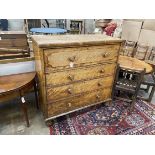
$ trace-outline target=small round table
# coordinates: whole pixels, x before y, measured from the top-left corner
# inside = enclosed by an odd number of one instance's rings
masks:
[[[30,32],[35,33],[49,34],[63,34],[67,32],[67,30],[66,29],[58,28],[32,28],[31,27]]]
[[[28,73],[15,74],[13,75],[0,76],[0,102],[2,102],[7,101],[15,97],[19,96],[21,100],[21,106],[24,113],[24,115],[26,122],[28,128],[29,126],[29,121],[27,111],[27,105],[24,96],[25,94],[34,88],[35,96],[37,107],[38,109],[38,95],[37,91],[36,76],[36,72],[30,72]]]
[[[136,58],[125,56],[120,55],[119,58],[118,63],[120,64],[120,68],[121,67],[127,68],[133,70],[143,70],[145,67],[146,71],[146,74],[148,74],[152,72],[153,72],[153,70],[152,66],[144,61],[142,61]]]

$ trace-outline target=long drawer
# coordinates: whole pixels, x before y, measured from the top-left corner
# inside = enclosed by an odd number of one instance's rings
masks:
[[[52,103],[47,105],[48,107],[48,118],[51,117],[58,115],[74,110],[85,106],[89,106],[89,105],[104,101],[112,99],[111,98],[111,88],[105,88],[107,89],[103,89],[99,91],[92,92],[87,94],[83,94],[83,95],[71,98],[65,100]]]
[[[49,68],[63,69],[63,67],[70,68],[88,65],[89,64],[97,64],[103,62],[116,62],[118,54],[119,46],[120,45],[107,45],[103,46],[96,46],[86,47],[72,48],[54,49],[48,49],[44,50],[45,66]]]
[[[70,70],[63,71],[46,74],[46,84],[52,86],[68,84],[79,81],[83,80],[87,80],[101,77],[105,76],[114,75],[114,73],[116,65],[114,62],[113,64],[97,65],[83,68],[79,68]]]
[[[91,80],[87,81],[79,82],[68,85],[66,85],[59,87],[55,87],[47,88],[47,98],[48,102],[52,102],[52,101],[64,98],[73,96],[77,94],[81,94],[87,92],[96,90],[102,88],[111,87],[113,83],[113,76],[107,76],[109,77],[105,77]]]

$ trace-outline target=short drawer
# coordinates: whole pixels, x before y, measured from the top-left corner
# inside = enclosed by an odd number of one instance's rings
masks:
[[[116,62],[118,54],[119,46],[120,45],[107,45],[103,46],[96,46],[88,47],[72,48],[54,49],[50,49],[44,50],[44,52],[45,66],[48,68],[57,69],[70,68],[94,64],[105,62],[110,62],[108,61]]]
[[[92,66],[83,68],[79,68],[70,70],[63,71],[50,73],[46,74],[46,84],[52,86],[67,84],[68,84],[82,80],[85,80],[97,78],[105,76],[114,75],[114,73],[116,65],[114,62],[113,64],[99,65]]]
[[[87,81],[79,82],[72,84],[59,87],[55,87],[47,88],[47,98],[48,102],[53,102],[51,101],[58,100],[64,98],[73,96],[78,94],[82,94],[83,93],[97,90],[102,88],[111,87],[113,83],[113,76],[109,76],[107,77],[96,79],[91,80]]]
[[[111,88],[106,88],[108,89],[104,89],[100,91],[93,92],[86,94],[84,94],[80,96],[71,98],[70,99],[66,99],[62,101],[55,102],[47,105],[48,107],[48,117],[53,117],[61,114],[62,115],[67,112],[78,109],[78,108],[82,108],[83,107],[92,105],[96,103],[103,102],[111,99]]]

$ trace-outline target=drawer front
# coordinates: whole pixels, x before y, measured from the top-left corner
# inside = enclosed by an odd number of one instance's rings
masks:
[[[63,69],[64,67],[68,68],[72,68],[74,67],[87,65],[99,63],[103,62],[107,62],[111,61],[116,62],[118,54],[119,46],[120,45],[107,45],[103,46],[99,46],[75,48],[54,49],[52,49],[44,50],[45,66],[47,67]]]
[[[87,92],[92,91],[103,88],[107,87],[111,87],[113,83],[113,76],[109,76],[107,77],[96,79],[91,80],[87,81],[79,82],[72,84],[59,87],[54,87],[54,88],[52,87],[47,89],[47,98],[48,102],[53,102],[51,101],[58,100],[64,98],[73,96],[79,94],[81,94]]]
[[[48,107],[48,117],[52,117],[58,115],[74,110],[85,106],[89,106],[89,105],[105,101],[109,99],[110,101],[111,97],[111,88],[106,88],[108,89],[103,89],[103,90],[90,93],[86,94],[76,97],[75,97],[61,101],[55,102],[47,105]]]
[[[80,68],[69,70],[59,72],[55,72],[48,74],[46,74],[46,84],[52,86],[67,84],[69,84],[78,81],[83,80],[92,79],[105,76],[114,75],[114,73],[116,65],[114,62],[113,64],[109,64],[103,65],[92,66],[88,68]]]

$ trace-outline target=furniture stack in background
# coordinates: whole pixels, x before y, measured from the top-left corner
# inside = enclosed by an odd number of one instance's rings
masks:
[[[138,43],[144,44],[148,46],[149,46],[148,54],[147,55],[147,59],[150,54],[152,47],[154,47],[155,45],[155,20],[147,19],[149,20],[144,20],[141,31],[138,41]]]
[[[29,46],[27,40],[27,36],[25,32],[23,31],[1,31],[0,34],[0,60],[3,59],[10,59],[19,58],[30,57],[30,51]]]
[[[155,68],[155,50],[154,52],[155,46],[155,20],[151,20],[147,19],[148,20],[124,20],[123,23],[122,29],[122,34],[121,38],[125,40],[126,40],[126,45],[125,43],[121,51],[121,54],[126,55],[129,53],[132,53],[132,54],[128,56],[135,57],[146,62],[150,64]],[[150,73],[150,74],[145,75],[143,80],[142,83],[143,86],[146,86],[146,89],[142,87],[141,89],[145,91],[141,97],[140,98],[149,102],[151,102],[153,95],[155,91],[155,80],[154,73]],[[132,52],[129,51],[129,48],[132,41],[136,45],[131,49],[133,49]],[[127,45],[128,41],[130,44]],[[150,89],[151,86],[151,91]]]
[[[138,44],[142,44],[146,46],[149,46],[148,53],[147,51],[146,59],[150,54],[150,52],[153,46],[155,46],[155,20],[148,19],[146,20],[142,20],[138,19],[133,20],[129,19],[131,20],[124,20],[123,22],[122,29],[122,33],[121,38],[128,41],[132,41],[137,43]]]

